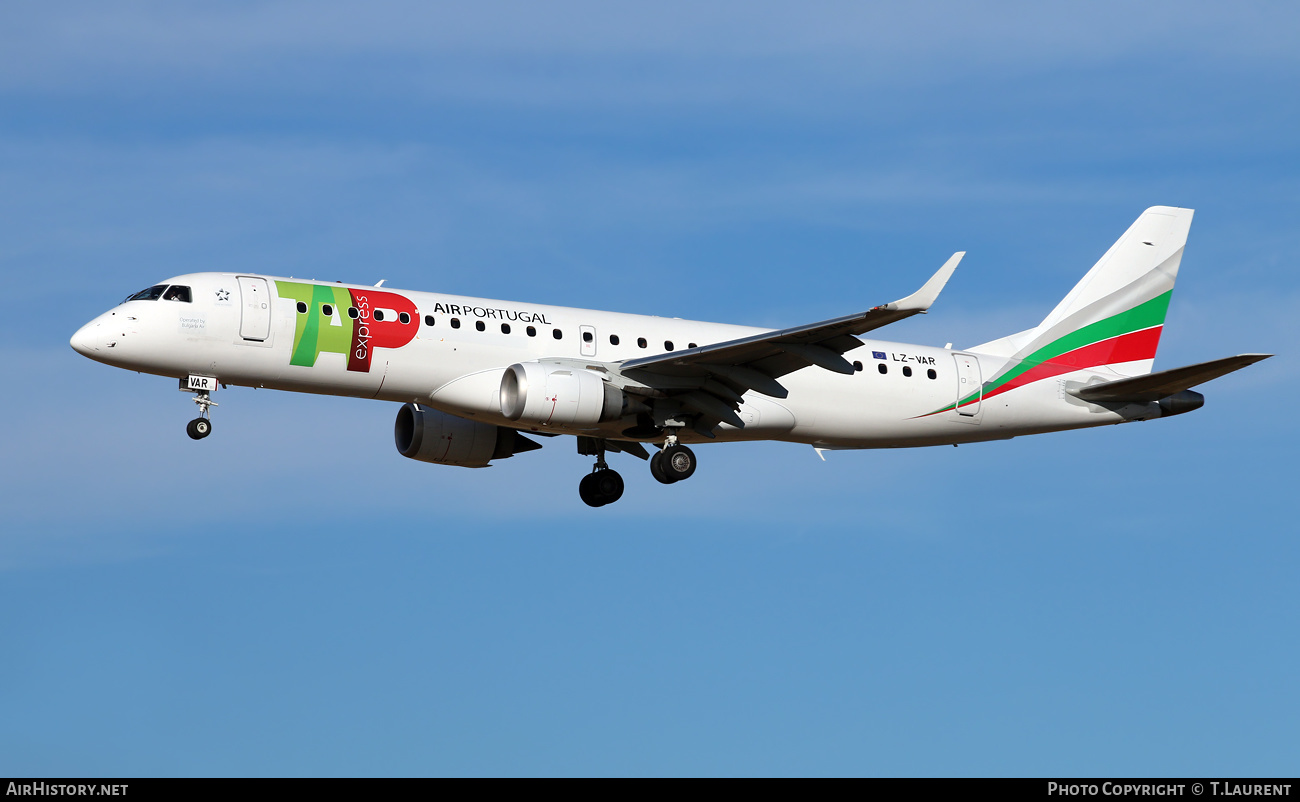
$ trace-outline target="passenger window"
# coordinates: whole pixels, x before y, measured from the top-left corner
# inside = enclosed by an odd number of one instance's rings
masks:
[[[501,323],[501,332],[504,334],[511,334],[511,326],[507,323]]]
[[[647,339],[643,338],[638,338],[637,342],[638,346],[643,349],[648,347]]]
[[[296,311],[300,314],[306,314],[308,310],[307,303],[299,301],[296,305]]]
[[[166,292],[163,298],[167,300],[191,303],[191,291],[189,286],[172,285]]]
[[[933,380],[937,378],[937,372],[933,369],[927,369],[927,375],[929,379]]]
[[[328,304],[322,304],[322,313],[327,317],[332,317],[333,313],[333,309],[332,305]]]
[[[435,325],[435,318],[431,315],[424,315],[424,321],[425,325],[431,327]]]
[[[475,322],[475,329],[481,332],[485,330],[485,323],[481,320]]]
[[[878,372],[883,375],[887,374],[888,370],[887,365],[881,362],[878,366]]]
[[[666,351],[673,351],[674,347],[673,342],[669,340],[664,342],[664,347]]]
[[[861,372],[863,369],[863,364],[859,361],[853,361],[853,367],[856,372]]]
[[[353,307],[349,307],[347,311],[348,318],[355,320],[359,318],[359,312],[357,308]]]
[[[590,343],[594,340],[594,336],[592,332],[588,331],[584,331],[582,334],[582,338],[584,342]]]
[[[694,349],[698,347],[696,343],[692,342],[691,342],[689,343],[688,344],[688,349]]]
[[[450,320],[450,324],[453,329],[460,329],[460,322],[458,318],[453,318]]]
[[[531,337],[535,337],[537,333],[536,328],[532,326],[528,326],[526,329],[527,336]]]
[[[610,335],[609,340],[611,345],[615,345],[616,346],[620,344],[620,339],[618,335]]]
[[[401,324],[409,324],[411,321],[411,316],[406,312],[400,312],[399,315],[399,320]]]
[[[384,315],[382,310],[376,309],[373,313],[372,318],[377,322],[382,322],[384,319]]]
[[[902,368],[902,372],[905,377],[912,377],[912,370],[910,366],[905,366]]]
[[[562,331],[559,328],[553,329],[553,335],[554,339],[558,340],[562,339]]]

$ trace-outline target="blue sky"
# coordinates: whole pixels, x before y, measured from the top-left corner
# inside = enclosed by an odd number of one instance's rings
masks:
[[[1289,4],[958,4],[663,4],[637,9],[599,4],[281,3],[10,4],[0,14],[0,268],[16,299],[0,323],[8,348],[0,472],[0,775],[554,774],[1295,775],[1300,708],[1293,464],[1300,285],[1293,267],[1300,207],[1298,12]],[[233,269],[779,327],[854,312],[910,293],[956,249],[970,252],[934,310],[887,332],[903,342],[970,345],[1034,325],[1146,206],[1197,208],[1157,367],[1261,350],[1279,356],[1208,386],[1204,409],[1171,420],[964,447],[814,455],[808,447],[771,443],[699,448],[703,464],[691,482],[662,488],[638,461],[616,455],[629,487],[619,504],[591,511],[575,493],[588,462],[563,441],[478,472],[407,462],[391,446],[392,404],[238,389],[220,393],[213,438],[194,444],[182,432],[194,406],[168,381],[92,364],[66,345],[74,329],[130,292],[180,272]]]

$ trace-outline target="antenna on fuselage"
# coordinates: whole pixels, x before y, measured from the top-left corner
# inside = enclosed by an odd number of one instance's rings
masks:
[[[382,279],[374,285],[372,285],[376,288],[381,287],[386,280],[387,279]]]

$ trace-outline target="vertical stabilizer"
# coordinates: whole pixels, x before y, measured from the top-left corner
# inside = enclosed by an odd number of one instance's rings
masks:
[[[1036,328],[968,350],[1009,358],[1001,373],[985,384],[985,397],[1042,379],[1087,368],[1108,367],[1121,377],[1150,374],[1194,211],[1175,207],[1152,207],[1143,213]]]
[[[1142,214],[1037,328],[1043,334],[1059,330],[1061,326],[1074,330],[1128,311],[1154,299],[1165,298],[1157,324],[1162,326],[1169,296],[1174,286],[1194,211],[1170,207],[1152,207]]]

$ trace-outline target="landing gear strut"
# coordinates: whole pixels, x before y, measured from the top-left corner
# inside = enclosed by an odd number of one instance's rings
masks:
[[[205,438],[211,433],[212,426],[209,415],[209,408],[218,406],[217,402],[211,401],[209,390],[199,390],[193,400],[200,408],[200,416],[187,424],[186,431],[190,439],[199,440]]]
[[[595,440],[594,454],[596,461],[591,473],[583,477],[579,484],[579,493],[583,502],[592,507],[598,507],[615,502],[622,496],[624,489],[624,481],[619,473],[609,468],[605,460],[605,446],[603,440]],[[591,455],[591,452],[583,448],[583,437],[580,441],[580,453]]]

